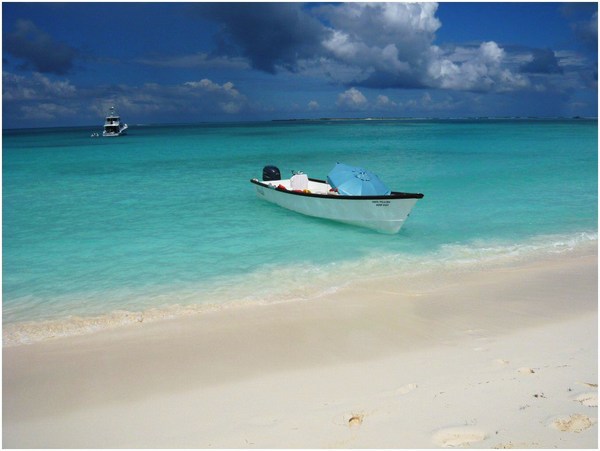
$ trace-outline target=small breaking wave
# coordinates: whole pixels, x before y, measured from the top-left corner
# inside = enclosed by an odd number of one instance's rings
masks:
[[[50,339],[88,334],[124,326],[170,319],[233,307],[233,305],[219,304],[200,305],[183,306],[177,305],[161,308],[153,308],[143,311],[130,311],[122,310],[114,311],[104,315],[85,317],[73,316],[63,319],[23,322],[3,325],[3,346],[7,347],[23,344],[29,344]]]
[[[287,302],[310,301],[329,296],[349,285],[377,278],[410,278],[430,273],[471,271],[523,264],[532,261],[559,258],[564,255],[592,255],[597,253],[597,232],[582,232],[577,234],[537,236],[520,243],[495,242],[482,240],[465,243],[446,244],[433,251],[423,254],[397,253],[369,255],[355,260],[335,261],[324,264],[300,263],[285,265],[265,265],[250,273],[232,276],[224,275],[208,283],[182,287],[162,287],[161,292],[132,293],[128,291],[100,294],[112,302],[99,303],[98,299],[84,300],[97,309],[99,305],[119,306],[108,313],[86,314],[84,306],[75,314],[43,318],[35,321],[8,321],[5,309],[3,332],[3,346],[29,344],[55,338],[83,335],[114,328],[201,314],[212,311]]]

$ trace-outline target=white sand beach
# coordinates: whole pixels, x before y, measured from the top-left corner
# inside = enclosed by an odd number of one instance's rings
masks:
[[[404,280],[375,280],[345,288],[326,298],[270,305],[229,308],[172,320],[139,323],[83,336],[66,337],[3,349],[3,447],[8,448],[426,448],[451,447],[492,448],[598,448],[597,404],[598,360],[598,278],[597,255],[560,254],[542,261],[530,261],[507,267],[431,274]]]

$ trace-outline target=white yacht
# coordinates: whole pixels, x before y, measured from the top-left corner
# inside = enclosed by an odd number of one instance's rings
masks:
[[[128,128],[127,124],[122,124],[119,114],[116,111],[114,106],[112,106],[105,119],[103,135],[105,137],[111,137],[120,136],[126,133],[127,128]]]

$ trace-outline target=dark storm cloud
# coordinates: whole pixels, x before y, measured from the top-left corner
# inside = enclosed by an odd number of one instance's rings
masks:
[[[221,55],[231,58],[245,57],[253,68],[273,74],[278,70],[286,70],[300,73],[325,75],[333,82],[349,87],[356,86],[377,89],[397,88],[402,89],[441,88],[471,91],[506,91],[528,87],[528,80],[507,65],[505,51],[492,40],[472,48],[457,46],[451,49],[444,49],[434,45],[435,33],[442,25],[436,14],[438,6],[434,3],[349,3],[320,5],[309,8],[296,3],[222,4],[213,3],[196,5],[194,9],[202,17],[221,25],[220,35],[216,37]]]
[[[221,52],[231,54],[232,49],[237,49],[241,56],[248,58],[254,68],[270,73],[275,73],[277,65],[293,71],[299,59],[313,56],[318,50],[322,38],[327,32],[326,28],[319,22],[304,12],[301,5],[293,3],[213,3],[197,5],[197,9],[204,17],[217,21],[222,27],[218,40]]]
[[[388,3],[366,4],[336,4],[304,5],[296,3],[204,3],[191,7],[197,14],[220,25],[220,32],[214,37],[218,45],[217,54],[231,58],[243,57],[247,59],[253,68],[272,74],[281,69],[299,73],[308,68],[326,75],[334,82],[349,86],[414,88],[426,86],[423,80],[427,67],[427,55],[435,32],[441,24],[435,16],[437,4],[398,4]]]
[[[376,71],[363,80],[357,81],[354,85],[367,88],[379,88],[383,89],[390,88],[415,89],[422,89],[430,87],[420,78],[422,78],[421,74],[417,74],[411,73],[407,74],[401,73],[392,73],[380,71]]]
[[[532,60],[524,64],[521,68],[521,73],[542,74],[562,73],[563,71],[560,67],[554,52],[549,49],[537,49],[532,51]]]
[[[50,73],[61,75],[68,73],[73,66],[73,61],[77,54],[76,50],[63,43],[56,41],[48,34],[41,30],[32,22],[28,20],[17,20],[15,30],[11,33],[6,33],[3,37],[3,51],[11,55],[24,61],[22,66],[28,69],[32,69],[42,73]]]

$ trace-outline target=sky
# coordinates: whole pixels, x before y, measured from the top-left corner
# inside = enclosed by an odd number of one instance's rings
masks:
[[[121,3],[34,3],[3,1],[2,6],[2,129],[102,124],[108,108],[114,104],[127,124],[193,123],[219,121],[251,121],[335,117],[431,117],[446,118],[487,116],[598,117],[598,70],[597,3],[518,2],[364,3],[226,3],[183,2]]]

